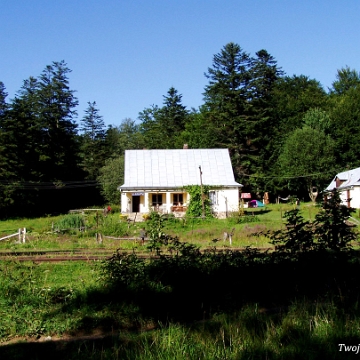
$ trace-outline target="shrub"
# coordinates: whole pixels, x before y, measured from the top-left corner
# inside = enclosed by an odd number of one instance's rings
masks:
[[[354,231],[353,226],[347,223],[348,218],[353,210],[341,204],[341,200],[338,192],[335,188],[326,199],[325,197],[321,210],[315,217],[314,223],[305,220],[299,213],[299,209],[295,209],[285,212],[286,224],[285,229],[274,231],[270,231],[264,234],[271,239],[271,243],[275,245],[278,250],[292,253],[303,252],[307,252],[313,250],[329,250],[342,251],[351,248],[351,242],[358,238],[358,234]]]
[[[65,215],[57,221],[54,225],[55,229],[61,230],[72,229],[80,229],[84,227],[85,225],[85,221],[83,215],[77,214],[68,214],[66,215]]]
[[[198,185],[190,185],[183,188],[190,194],[190,202],[186,212],[186,216],[195,217],[199,217],[203,215],[203,202],[204,204],[205,217],[213,217],[213,216],[210,204],[210,200],[207,195],[211,187],[204,185],[201,193],[201,187]]]

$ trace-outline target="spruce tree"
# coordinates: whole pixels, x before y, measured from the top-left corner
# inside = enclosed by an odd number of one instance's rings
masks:
[[[82,159],[81,164],[83,169],[86,173],[88,179],[96,179],[99,174],[99,169],[104,166],[105,158],[105,125],[102,117],[99,113],[99,109],[96,108],[96,101],[92,102],[88,102],[88,107],[85,111],[85,115],[81,120],[81,125],[80,130],[82,131],[81,140],[81,155]]]
[[[225,147],[229,148],[235,172],[238,176],[244,174],[248,174],[251,163],[249,156],[253,149],[252,139],[249,129],[250,125],[249,118],[249,104],[248,100],[250,79],[250,73],[251,57],[237,44],[228,42],[218,54],[214,55],[212,66],[205,75],[209,79],[209,83],[205,88],[204,98],[207,109],[208,121],[213,133],[214,142],[217,147]]]
[[[78,165],[78,157],[79,151],[77,137],[77,126],[75,119],[77,114],[75,109],[78,104],[78,101],[74,94],[74,91],[70,89],[68,75],[71,71],[63,60],[47,66],[39,77],[39,88],[38,92],[39,100],[39,118],[43,132],[42,145],[42,154],[46,164],[46,172],[48,180],[73,180],[79,176]]]

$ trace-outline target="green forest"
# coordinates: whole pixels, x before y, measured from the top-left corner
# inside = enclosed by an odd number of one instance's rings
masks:
[[[185,143],[191,148],[229,148],[236,181],[244,185],[243,190],[261,198],[264,192],[268,192],[272,201],[278,196],[294,195],[306,201],[314,187],[323,190],[337,172],[360,166],[360,150],[357,145],[360,141],[360,72],[345,66],[334,70],[334,79],[331,88],[326,89],[316,80],[303,75],[287,75],[278,64],[275,57],[263,49],[251,55],[235,43],[227,43],[213,58],[204,74],[208,81],[203,93],[203,104],[197,109],[188,109],[182,101],[182,94],[172,86],[163,97],[163,103],[140,110],[137,119],[123,119],[118,126],[107,126],[93,98],[89,102],[84,114],[78,114],[76,90],[71,88],[69,81],[70,70],[64,60],[46,66],[40,76],[27,78],[12,100],[7,98],[6,84],[0,82],[0,217],[54,214],[74,208],[107,203],[119,203],[119,194],[116,188],[123,182],[124,150],[129,149],[163,149],[182,148]]]

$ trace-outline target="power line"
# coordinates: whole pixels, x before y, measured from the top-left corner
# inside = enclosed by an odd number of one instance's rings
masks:
[[[95,180],[75,181],[64,181],[42,182],[20,181],[10,181],[2,180],[0,183],[0,187],[12,186],[17,189],[30,190],[50,190],[71,189],[76,188],[95,187],[100,184]]]
[[[261,176],[255,175],[241,174],[241,176],[248,177],[258,178],[265,179],[284,179],[303,178],[316,176],[323,175],[323,173],[315,173],[313,174],[301,175],[275,176]]]

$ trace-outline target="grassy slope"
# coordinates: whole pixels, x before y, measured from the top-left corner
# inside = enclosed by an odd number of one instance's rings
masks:
[[[1,262],[0,270],[0,340],[29,335],[33,339],[46,336],[79,335],[90,334],[94,331],[106,335],[95,339],[81,338],[77,341],[60,343],[35,343],[11,344],[0,347],[0,358],[22,359],[26,354],[28,359],[52,358],[83,359],[221,359],[300,359],[346,358],[345,353],[338,353],[338,343],[357,345],[360,325],[358,302],[352,302],[342,306],[338,296],[317,302],[299,298],[286,306],[261,308],[255,302],[229,314],[213,314],[210,319],[183,323],[161,323],[155,318],[140,317],[137,306],[130,303],[126,305],[109,299],[97,279],[101,276],[98,263],[22,264]],[[166,230],[196,243],[208,245],[211,239],[221,237],[223,230],[235,228],[234,245],[256,244],[254,237],[248,235],[258,229],[282,227],[281,214],[289,208],[272,206],[270,212],[254,213],[259,221],[237,225],[234,219],[202,221],[197,221],[174,225],[169,222]],[[60,239],[42,234],[51,229],[52,217],[38,220],[14,220],[0,223],[0,232],[22,226],[32,227],[34,238],[27,243],[15,245],[8,241],[0,244],[0,249],[8,246],[20,248],[93,247],[98,247],[93,238],[88,239],[82,235]],[[317,208],[302,205],[302,215],[306,218],[313,218]],[[117,247],[118,243],[110,241],[101,246]],[[138,227],[132,227],[131,231],[136,234]],[[133,244],[125,243],[130,249]]]

